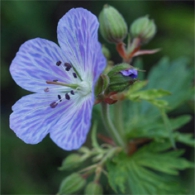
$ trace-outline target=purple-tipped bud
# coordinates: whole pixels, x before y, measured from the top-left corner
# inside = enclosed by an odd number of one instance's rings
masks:
[[[121,72],[123,76],[128,76],[134,79],[137,78],[138,74],[138,71],[135,69],[130,69],[126,70],[122,70]]]

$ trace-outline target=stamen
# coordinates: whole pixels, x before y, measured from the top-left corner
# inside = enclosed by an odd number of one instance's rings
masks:
[[[70,91],[70,92],[73,96],[75,94],[73,90]]]
[[[45,92],[49,92],[49,88],[45,88],[44,90]]]
[[[63,65],[67,68],[64,70],[69,71],[71,69],[72,65],[68,63],[66,63]]]
[[[51,84],[63,86],[69,87],[73,89],[76,89],[80,86],[77,84],[66,84],[61,82],[47,81],[46,82],[47,84]]]
[[[53,101],[50,105],[51,108],[55,108],[58,104],[59,103],[54,102]]]
[[[57,64],[55,65],[60,66],[62,62],[60,61],[59,61],[55,63]]]
[[[65,98],[68,100],[70,100],[70,97],[67,92],[65,95]]]
[[[53,82],[57,82],[59,80],[53,80]]]
[[[61,96],[59,95],[58,94],[58,99],[61,100]]]
[[[73,73],[74,78],[77,78],[77,74],[75,73]]]

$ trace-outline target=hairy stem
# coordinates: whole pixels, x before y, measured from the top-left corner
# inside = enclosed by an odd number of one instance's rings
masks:
[[[126,144],[125,143],[118,131],[113,124],[110,118],[109,107],[109,105],[103,102],[101,103],[102,107],[102,118],[104,122],[104,124],[110,135],[110,137],[111,135],[117,145],[121,146],[125,149]]]
[[[122,103],[123,102],[119,101],[115,104],[114,110],[115,108],[114,116],[115,114],[115,123],[116,127],[119,131],[120,134],[123,138],[124,134],[123,129],[124,129],[123,122],[123,118],[122,107]]]

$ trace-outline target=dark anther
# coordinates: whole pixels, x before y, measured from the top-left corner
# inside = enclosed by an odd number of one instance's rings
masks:
[[[72,64],[66,63],[64,64],[66,68],[65,70],[68,71],[70,70],[72,66],[70,65]]]
[[[73,73],[74,78],[78,78],[77,77],[76,73]]]
[[[59,80],[53,80],[53,82],[57,82]]]
[[[55,63],[57,64],[55,65],[60,66],[62,62],[60,61],[59,61]]]
[[[58,94],[58,99],[61,100],[61,96],[59,95]]]
[[[65,98],[68,100],[70,100],[70,97],[67,92],[65,95]]]
[[[45,88],[44,90],[45,92],[49,92],[49,88]]]
[[[58,104],[59,103],[54,102],[53,101],[50,105],[51,108],[55,108]]]
[[[74,91],[72,90],[69,92],[73,95],[74,95]]]

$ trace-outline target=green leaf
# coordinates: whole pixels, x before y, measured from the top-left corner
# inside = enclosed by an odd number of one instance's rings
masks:
[[[157,98],[159,98],[165,96],[170,95],[172,94],[168,91],[161,89],[150,89],[142,91],[141,91],[131,94],[129,94],[130,99],[131,97],[135,97],[137,96],[141,99],[147,100],[151,100]]]
[[[168,102],[164,100],[159,99],[155,99],[172,94],[168,91],[160,89],[152,89],[141,91],[135,92],[135,90],[133,93],[131,87],[127,94],[127,96],[129,99],[134,101],[139,100],[146,100],[155,106],[159,108],[164,108],[168,106]],[[144,82],[140,83],[138,83],[133,89],[133,90],[143,86]]]
[[[128,93],[130,95],[144,87],[147,83],[147,81],[135,81],[133,85],[131,85],[129,90]]]
[[[151,89],[158,89],[160,88],[171,92],[171,95],[163,98],[166,102],[167,101],[170,106],[169,111],[174,109],[176,108],[192,97],[193,93],[192,83],[193,75],[193,71],[189,69],[188,64],[188,59],[182,57],[176,60],[171,62],[168,58],[164,57],[159,62],[149,73],[147,80],[148,80],[148,85],[144,88],[148,90]],[[143,103],[142,108],[142,112],[148,115],[149,114],[153,115],[154,114],[159,114],[158,111],[153,108],[152,105]]]
[[[195,147],[195,139],[193,138],[193,134],[186,134],[182,133],[182,134],[177,132],[177,133],[174,134],[175,140],[179,142],[183,143],[192,147]]]
[[[157,119],[153,120],[153,118],[149,118],[146,120],[144,116],[144,118],[140,117],[139,121],[134,118],[132,120],[130,125],[129,123],[130,128],[126,127],[127,128],[129,128],[126,131],[127,134],[126,135],[129,139],[136,138],[144,137],[147,138],[169,138],[170,132],[165,130],[165,126],[162,120],[161,119]],[[170,127],[171,127],[171,131],[177,130],[178,129],[189,122],[191,120],[191,116],[189,115],[184,115],[173,119],[169,119]],[[180,140],[175,137],[175,133],[174,136],[177,141],[179,141]]]
[[[125,182],[127,175],[128,177],[126,170],[127,169],[123,166],[116,166],[116,163],[115,163],[111,161],[110,160],[107,164],[108,173],[108,177],[109,183],[113,190],[116,192],[118,191],[118,187],[119,189],[122,193],[125,193]]]
[[[154,99],[150,100],[147,100],[154,105],[159,108],[166,108],[168,106],[168,102],[164,100],[159,100]]]
[[[137,151],[131,156],[121,153],[111,161],[107,163],[108,174],[109,182],[112,188],[117,192],[136,194],[142,195],[148,194],[153,195],[160,194],[165,195],[163,194],[181,193],[182,191],[180,184],[174,175],[177,175],[179,170],[183,170],[187,168],[191,168],[195,166],[190,162],[180,157],[183,153],[183,150],[177,150],[167,151],[170,147],[170,142],[153,142],[144,146]],[[129,186],[129,189],[125,187],[125,186]]]

